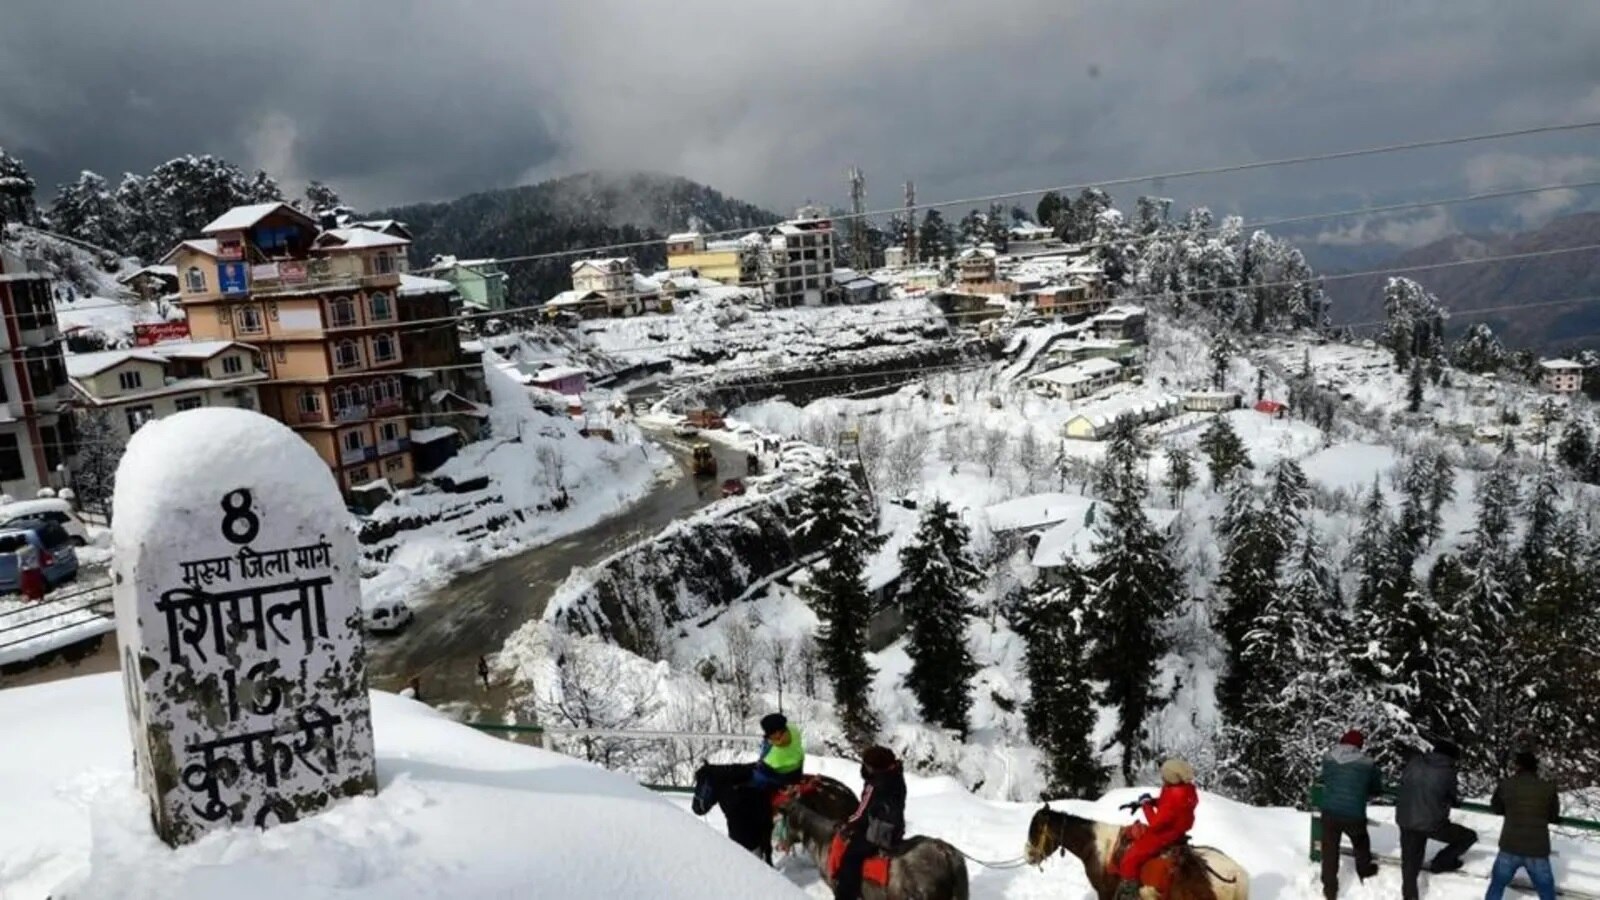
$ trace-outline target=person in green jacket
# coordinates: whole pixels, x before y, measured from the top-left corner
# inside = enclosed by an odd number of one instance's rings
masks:
[[[1374,876],[1378,868],[1372,857],[1367,821],[1367,800],[1380,795],[1382,788],[1381,775],[1374,761],[1363,752],[1364,734],[1353,729],[1345,733],[1322,760],[1320,781],[1323,787],[1321,806],[1321,878],[1325,899],[1332,900],[1337,896],[1341,839],[1347,835],[1354,851],[1357,876],[1363,881]]]
[[[1540,900],[1555,900],[1556,892],[1554,874],[1550,862],[1551,848],[1549,826],[1560,820],[1559,798],[1554,784],[1539,777],[1537,759],[1531,752],[1521,751],[1514,756],[1515,773],[1498,784],[1491,800],[1491,811],[1504,817],[1497,854],[1485,900],[1500,900],[1518,869],[1525,868]]]
[[[790,725],[782,713],[773,713],[761,718],[763,739],[759,756],[752,773],[751,785],[765,791],[773,792],[799,782],[803,775],[805,754],[799,730]]]

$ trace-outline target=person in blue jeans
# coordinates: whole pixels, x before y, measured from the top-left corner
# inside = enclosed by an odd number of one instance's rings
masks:
[[[1499,845],[1499,852],[1492,869],[1486,900],[1501,900],[1518,869],[1526,869],[1540,900],[1556,900],[1554,875],[1550,861],[1551,850],[1549,826],[1560,819],[1559,796],[1553,784],[1539,777],[1537,758],[1529,751],[1519,751],[1514,758],[1514,773],[1498,785],[1491,799],[1491,810],[1504,818]]]

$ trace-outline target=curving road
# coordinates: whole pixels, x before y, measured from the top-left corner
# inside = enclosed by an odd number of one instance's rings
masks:
[[[553,542],[495,562],[464,575],[414,603],[415,622],[399,636],[369,636],[370,683],[375,687],[398,691],[410,676],[420,677],[422,699],[432,705],[446,705],[469,720],[502,720],[510,697],[504,684],[493,684],[485,691],[476,672],[479,656],[496,653],[515,629],[542,615],[551,595],[574,567],[590,565],[609,554],[652,535],[680,517],[719,498],[721,479],[744,476],[745,455],[711,441],[720,468],[717,480],[697,480],[691,476],[687,448],[677,439],[662,436],[657,441],[671,451],[679,466],[678,475],[617,516]]]

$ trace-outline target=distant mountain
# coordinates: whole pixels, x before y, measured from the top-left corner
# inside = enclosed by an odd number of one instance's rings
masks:
[[[1451,312],[1453,333],[1474,322],[1487,322],[1507,345],[1549,349],[1600,346],[1600,301],[1506,310],[1500,308],[1549,303],[1566,298],[1600,295],[1600,251],[1575,252],[1503,262],[1456,266],[1405,274],[1434,293]],[[1600,243],[1600,213],[1584,213],[1555,220],[1536,230],[1507,234],[1451,236],[1395,256],[1370,268],[1397,268],[1485,258]],[[1383,318],[1382,292],[1386,276],[1333,280],[1326,288],[1334,300],[1333,313],[1336,323],[1377,321]],[[1473,311],[1491,308],[1501,311],[1479,314]]]
[[[755,228],[780,221],[780,216],[682,177],[653,173],[594,173],[577,174],[529,186],[474,193],[449,202],[407,205],[374,212],[373,218],[396,218],[409,224],[416,238],[412,248],[413,263],[425,264],[436,254],[452,254],[462,258],[517,257],[569,249],[659,239],[672,232],[692,229],[710,232]],[[508,265],[513,302],[532,304],[570,287],[569,266],[575,256]],[[658,245],[615,254],[633,256],[645,270],[665,263],[664,247]]]

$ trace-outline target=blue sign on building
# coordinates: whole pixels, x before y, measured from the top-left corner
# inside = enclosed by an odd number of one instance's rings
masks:
[[[248,293],[248,283],[247,266],[243,261],[237,262],[219,262],[217,266],[219,289],[223,295],[242,295]]]

